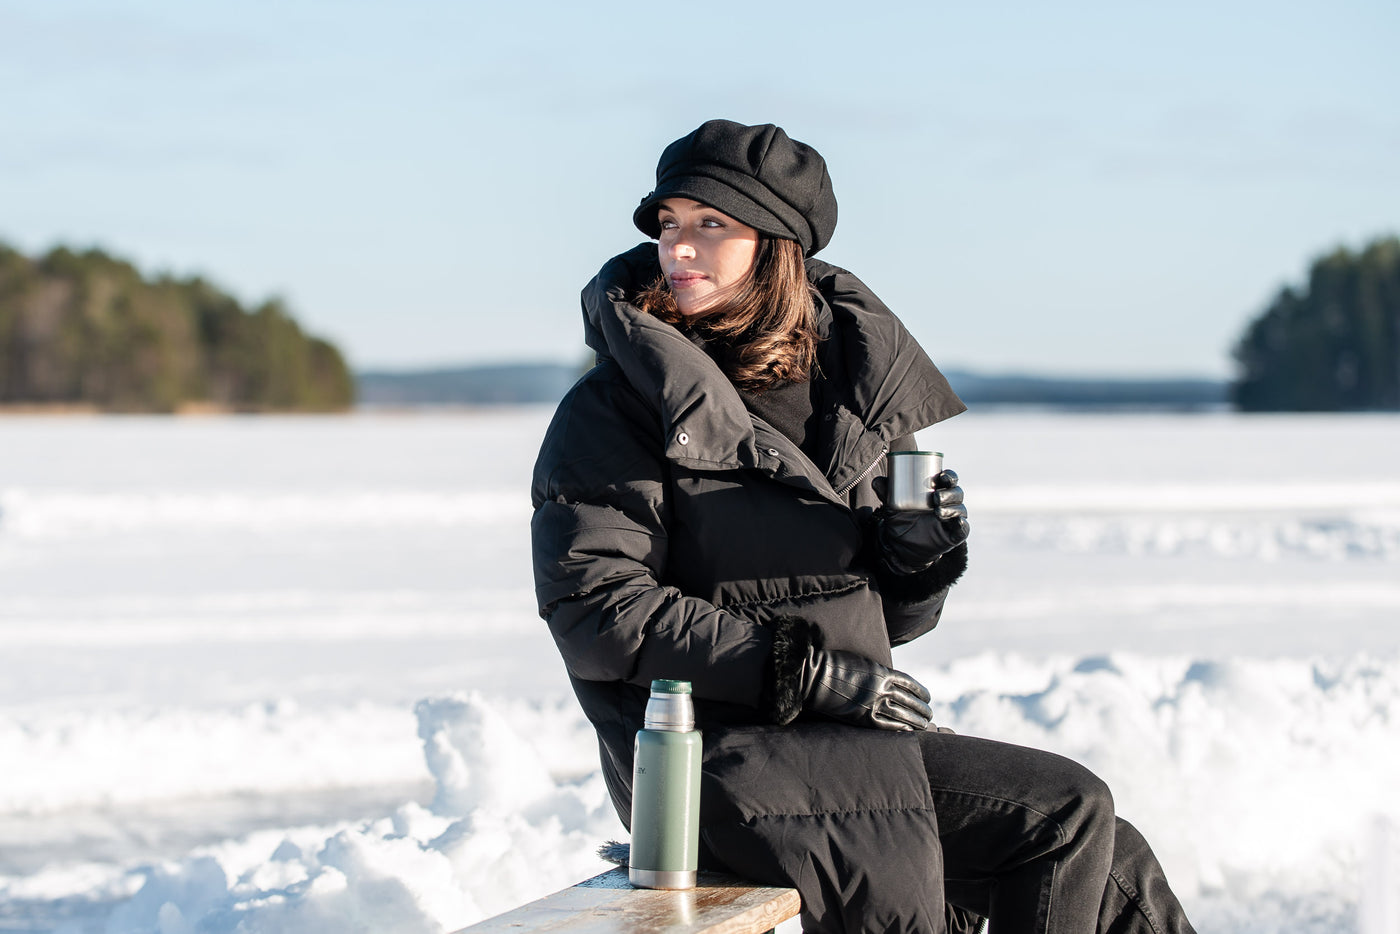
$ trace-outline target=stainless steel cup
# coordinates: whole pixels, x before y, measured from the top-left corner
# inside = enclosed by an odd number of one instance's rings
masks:
[[[931,451],[891,451],[886,455],[888,483],[886,505],[895,510],[929,510],[934,506],[929,495],[933,490],[936,477],[942,472],[942,453]]]

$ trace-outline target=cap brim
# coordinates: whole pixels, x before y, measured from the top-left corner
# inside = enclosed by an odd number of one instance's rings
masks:
[[[646,197],[634,212],[633,218],[635,226],[652,239],[660,238],[660,224],[657,214],[660,203],[669,198],[687,198],[707,205],[759,231],[781,239],[799,239],[772,213],[742,193],[718,180],[699,175],[687,175],[668,179]]]

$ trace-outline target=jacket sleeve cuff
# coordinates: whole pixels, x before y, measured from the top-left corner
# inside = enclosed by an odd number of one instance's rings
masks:
[[[803,684],[803,673],[810,651],[818,642],[818,631],[808,620],[794,616],[779,616],[771,624],[774,631],[762,704],[762,712],[768,721],[782,726],[791,722],[802,712],[805,699]]]
[[[966,570],[968,558],[967,543],[963,542],[939,558],[926,569],[907,575],[898,574],[888,568],[883,560],[877,561],[875,574],[882,596],[897,603],[918,603],[929,599],[948,588],[960,578]]]

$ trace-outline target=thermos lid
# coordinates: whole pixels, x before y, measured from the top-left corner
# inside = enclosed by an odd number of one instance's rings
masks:
[[[695,716],[691,693],[691,683],[687,681],[665,680],[653,680],[650,698],[644,711],[644,729],[677,732],[691,732],[695,726]]]

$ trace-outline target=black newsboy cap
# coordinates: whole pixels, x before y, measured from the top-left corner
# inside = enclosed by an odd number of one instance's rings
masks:
[[[782,128],[771,124],[747,126],[729,120],[710,120],[688,135],[668,145],[658,162],[655,189],[643,198],[633,217],[635,225],[652,239],[660,236],[657,206],[665,198],[680,197],[702,202],[762,232],[778,238],[798,241],[808,257],[828,244],[837,222],[837,205],[825,162],[814,148],[789,138]]]

